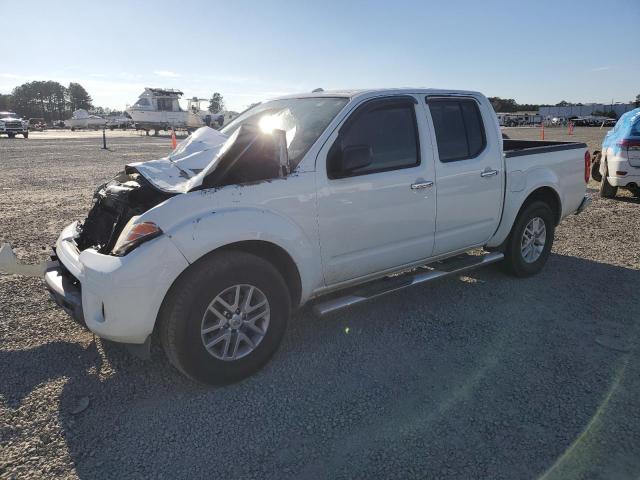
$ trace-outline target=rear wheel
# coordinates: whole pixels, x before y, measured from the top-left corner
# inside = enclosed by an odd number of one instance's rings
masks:
[[[506,244],[504,265],[509,274],[520,277],[524,277],[536,274],[543,268],[550,254],[554,237],[555,225],[554,216],[549,206],[541,201],[534,201],[523,209],[516,220]]]
[[[173,365],[184,374],[197,381],[209,384],[224,384],[240,380],[260,369],[277,350],[285,331],[291,308],[289,293],[283,278],[273,265],[258,256],[238,251],[221,251],[210,254],[194,264],[178,279],[165,299],[160,316],[160,337],[167,356]]]
[[[8,133],[8,138],[15,138],[16,134],[14,133]]]
[[[617,187],[612,186],[608,181],[608,170],[609,169],[605,168],[605,173],[602,175],[600,183],[600,188],[599,192],[601,197],[606,198],[614,198],[617,193]]]
[[[629,186],[628,188],[634,197],[640,197],[640,187],[636,185],[632,185],[634,186]]]

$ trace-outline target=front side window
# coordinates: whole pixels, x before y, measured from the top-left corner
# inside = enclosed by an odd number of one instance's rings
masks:
[[[432,117],[440,160],[442,162],[458,161],[476,157],[484,148],[486,144],[486,138],[481,115],[476,103],[473,99],[451,98],[426,98]]]
[[[331,161],[329,167],[329,176],[333,178],[360,175],[396,169],[413,167],[420,164],[418,141],[418,134],[416,122],[414,105],[412,101],[396,102],[382,102],[377,106],[365,106],[362,111],[354,113],[355,117],[349,120],[332,149],[334,155],[339,151],[344,152],[351,148],[369,147],[371,158],[370,164],[349,171],[347,175],[332,171]]]

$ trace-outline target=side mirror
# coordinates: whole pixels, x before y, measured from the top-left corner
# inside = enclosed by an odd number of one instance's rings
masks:
[[[371,146],[367,145],[353,145],[342,148],[338,148],[331,156],[330,166],[331,178],[339,178],[347,176],[355,170],[368,166],[372,163],[373,158]]]

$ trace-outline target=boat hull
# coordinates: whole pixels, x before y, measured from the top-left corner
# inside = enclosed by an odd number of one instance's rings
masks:
[[[158,111],[132,110],[127,111],[137,128],[150,130],[157,129],[165,130],[170,128],[191,129],[196,129],[205,125],[199,116],[190,112],[181,111],[177,112]]]

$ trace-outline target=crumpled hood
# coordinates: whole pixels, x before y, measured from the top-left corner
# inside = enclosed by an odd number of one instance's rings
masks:
[[[156,188],[167,193],[185,193],[201,185],[205,176],[212,172],[217,165],[217,161],[233,142],[238,131],[229,137],[209,127],[202,127],[197,130],[185,140],[181,142],[173,152],[166,157],[156,160],[128,164],[126,168],[132,168],[138,172]]]

